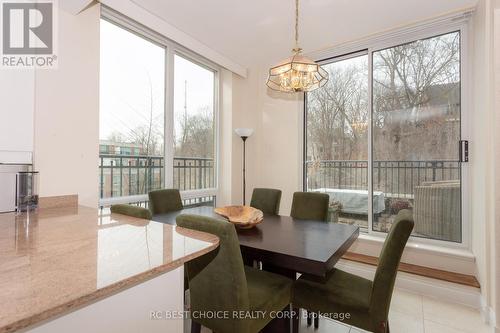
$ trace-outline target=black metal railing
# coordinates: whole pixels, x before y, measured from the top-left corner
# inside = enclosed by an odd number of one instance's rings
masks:
[[[425,182],[434,181],[460,180],[460,162],[453,160],[430,160],[428,161],[373,161],[373,187],[374,191],[382,191],[389,197],[412,197],[415,187]],[[327,188],[344,189],[357,189],[368,190],[368,161],[364,160],[340,160],[330,161],[322,160],[320,161],[306,161],[307,187],[309,189]]]
[[[99,159],[99,171],[100,175],[99,188],[100,198],[106,198],[145,194],[152,190],[160,189],[164,187],[164,158],[160,156],[124,155],[104,154],[100,154]],[[174,187],[183,190],[193,190],[198,189],[213,188],[215,184],[214,162],[213,159],[207,158],[174,157],[173,166],[173,175]]]

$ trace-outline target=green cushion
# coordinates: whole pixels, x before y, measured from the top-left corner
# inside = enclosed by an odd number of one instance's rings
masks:
[[[154,214],[161,214],[168,213],[174,211],[182,210],[183,206],[179,190],[175,189],[163,189],[149,192],[149,207],[153,215]]]
[[[283,276],[245,266],[245,271],[247,282],[250,310],[255,311],[265,311],[269,316],[272,311],[278,311],[283,309],[290,304],[291,300],[292,289],[293,281]],[[249,321],[251,332],[258,332],[263,329],[272,318],[268,316],[256,320]]]
[[[349,313],[351,318],[347,318],[342,322],[373,332],[386,333],[389,309],[398,267],[403,252],[414,225],[410,211],[401,211],[396,218],[386,239],[381,253],[379,262],[373,282],[340,270],[334,270],[324,279],[307,275],[301,276],[294,286],[292,303],[297,307],[312,311],[330,314],[335,313]]]
[[[202,313],[217,311],[225,312],[257,310],[264,306],[266,311],[278,311],[283,309],[285,305],[290,303],[292,281],[278,275],[247,268],[248,278],[245,271],[238,240],[234,225],[224,220],[194,215],[179,215],[176,220],[178,226],[197,230],[213,234],[219,237],[219,247],[214,251],[186,263],[186,269],[189,281],[192,314]],[[235,332],[248,333],[257,332],[270,322],[270,318],[249,319],[243,320],[231,315],[228,319],[220,318],[207,318],[193,317],[193,320],[218,333],[231,333]]]
[[[117,205],[112,205],[110,209],[112,213],[121,214],[139,218],[144,219],[150,220],[152,219],[152,215],[150,210],[142,207],[130,205],[122,204],[115,204]]]
[[[398,214],[385,241],[381,252],[377,269],[375,274],[372,293],[371,308],[372,314],[380,320],[387,318],[398,268],[404,249],[413,229],[414,225],[412,214],[409,210],[401,210]]]
[[[281,190],[264,188],[255,188],[253,191],[250,206],[256,208],[260,210],[266,214],[279,215],[279,210],[282,191]]]
[[[304,307],[316,311],[328,312],[332,305],[348,308],[368,311],[370,303],[370,298],[372,287],[371,281],[355,275],[337,269],[333,269],[326,279],[305,274],[300,277],[296,282],[294,290],[294,297],[293,302],[295,306]]]
[[[329,196],[323,193],[307,192],[295,192],[293,196],[292,207],[291,211],[290,216],[294,218],[308,220],[327,221],[328,217],[329,200]]]

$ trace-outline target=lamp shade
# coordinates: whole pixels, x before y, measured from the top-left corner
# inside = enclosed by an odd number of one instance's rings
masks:
[[[238,128],[234,130],[236,131],[235,132],[238,136],[243,137],[249,137],[253,134],[254,130],[251,128]]]
[[[302,49],[293,49],[294,55],[291,57],[286,59],[274,67],[270,68],[267,84],[267,86],[273,90],[284,92],[307,92],[312,91],[323,86],[327,83],[329,76],[328,74],[321,66],[310,59],[300,54]]]

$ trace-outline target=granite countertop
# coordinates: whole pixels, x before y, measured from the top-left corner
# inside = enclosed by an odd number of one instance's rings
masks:
[[[116,214],[100,215],[98,209],[81,207],[48,209],[26,215],[17,216],[13,213],[0,214],[0,333],[15,331],[65,313],[86,305],[183,265],[187,261],[202,255],[218,247],[219,239],[213,235],[156,222],[139,219]]]

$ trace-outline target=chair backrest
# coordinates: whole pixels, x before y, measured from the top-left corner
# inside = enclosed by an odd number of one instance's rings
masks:
[[[189,283],[191,307],[191,311],[202,311],[216,313],[220,311],[227,311],[231,314],[235,311],[249,311],[249,303],[247,282],[238,239],[234,225],[224,220],[201,216],[184,214],[178,216],[176,220],[178,226],[213,234],[219,237],[219,245],[218,249],[186,263],[186,267]],[[246,332],[244,321],[233,318],[230,314],[229,319],[218,319],[198,318],[194,320],[216,332]]]
[[[328,217],[329,200],[329,196],[323,193],[309,192],[295,192],[293,196],[292,206],[290,216],[294,218],[308,220],[327,221]]]
[[[407,210],[401,210],[398,214],[385,241],[379,260],[373,283],[370,304],[370,311],[380,323],[387,321],[388,314],[398,268],[402,255],[408,239],[413,229],[414,224],[411,212]]]
[[[137,206],[130,205],[124,204],[115,204],[117,205],[112,205],[110,209],[112,213],[125,215],[143,219],[151,220],[152,216],[151,212],[149,209]]]
[[[168,213],[174,211],[182,210],[183,206],[179,190],[177,189],[163,189],[149,192],[149,207],[153,215],[154,214],[161,214]]]
[[[256,208],[260,210],[266,214],[279,215],[279,210],[282,191],[277,189],[263,188],[255,188],[253,191],[250,206]]]

